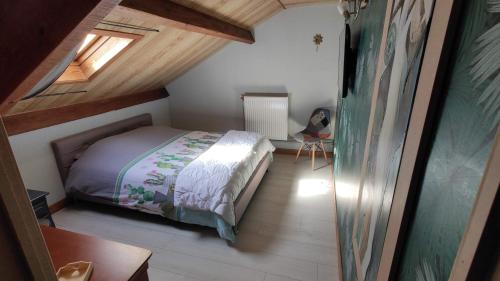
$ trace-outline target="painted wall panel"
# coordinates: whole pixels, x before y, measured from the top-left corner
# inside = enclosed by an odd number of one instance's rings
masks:
[[[377,275],[385,237],[389,215],[402,155],[410,115],[425,44],[428,32],[428,24],[433,8],[433,0],[418,0],[414,1],[393,1],[383,58],[379,63],[382,71],[378,77],[379,85],[375,92],[376,98],[373,110],[373,125],[369,132],[369,136],[367,162],[358,199],[358,205],[355,215],[354,232],[352,241],[356,260],[358,280],[375,280]]]
[[[354,257],[352,245],[352,233],[354,221],[354,213],[356,206],[358,189],[361,179],[361,168],[363,160],[371,103],[373,88],[381,40],[387,1],[370,1],[368,7],[363,10],[352,28],[354,37],[359,37],[358,43],[354,46],[357,50],[357,58],[354,87],[344,99],[339,98],[337,120],[335,139],[336,154],[334,167],[337,205],[337,222],[340,231],[339,235],[343,276],[344,281],[356,280],[356,274]]]
[[[387,224],[400,163],[424,48],[428,32],[428,25],[433,7],[434,0],[417,0],[413,1],[387,1],[387,3],[371,2],[359,19],[360,40],[358,46],[357,68],[354,89],[350,96],[342,100],[340,117],[337,133],[335,173],[338,218],[340,233],[344,280],[376,280],[387,228]],[[389,9],[388,26],[384,27],[385,9]],[[379,61],[378,59],[380,45],[385,46]],[[373,126],[368,126],[370,117]],[[375,73],[378,66],[380,73]],[[385,34],[386,38],[380,38]]]
[[[399,280],[417,280],[421,281],[448,280],[457,251],[470,215],[492,145],[500,117],[500,1],[495,0],[464,1],[461,12],[454,52],[448,72],[447,85],[442,94],[444,98],[431,149],[426,166],[414,217],[411,223],[399,272]]]

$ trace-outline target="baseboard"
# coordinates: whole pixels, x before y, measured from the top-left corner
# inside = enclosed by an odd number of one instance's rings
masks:
[[[65,198],[61,200],[56,202],[55,203],[50,205],[49,208],[50,213],[53,214],[62,209],[66,206],[68,205],[68,200],[69,199]]]
[[[333,190],[333,206],[334,220],[336,236],[337,261],[338,271],[337,270],[338,275],[338,279],[339,281],[343,281],[343,274],[342,259],[340,241],[340,231],[338,223],[337,210],[336,189],[336,187],[334,177],[333,164],[331,168],[330,166],[330,179],[332,184]]]
[[[296,149],[277,148],[276,149],[274,152],[274,153],[278,154],[297,155],[298,150]],[[302,156],[308,156],[309,153],[310,152],[302,150],[300,154]],[[333,153],[327,151],[326,153],[328,158],[333,158]],[[322,152],[317,152],[316,157],[318,157],[322,156]]]

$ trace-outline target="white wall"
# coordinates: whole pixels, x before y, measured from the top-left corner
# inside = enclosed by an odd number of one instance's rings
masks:
[[[134,106],[78,120],[13,136],[9,137],[12,148],[25,185],[26,187],[50,192],[48,199],[49,205],[54,203],[64,198],[65,193],[50,144],[50,141],[114,122],[145,113],[151,113],[154,125],[170,125],[169,102],[169,98],[163,99]]]
[[[233,42],[171,83],[167,87],[171,96],[172,125],[177,128],[215,130],[244,129],[242,101],[239,96],[246,92],[288,92],[290,97],[290,106],[289,133],[292,134],[304,128],[313,109],[320,106],[335,107],[337,92],[337,73],[339,36],[344,23],[343,17],[338,13],[335,4],[322,4],[318,5],[288,8],[256,27],[255,32],[256,43],[250,45],[237,42]],[[317,51],[312,38],[318,33],[322,34],[324,40]]]

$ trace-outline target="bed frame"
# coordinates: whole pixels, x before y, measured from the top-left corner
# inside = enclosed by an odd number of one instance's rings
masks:
[[[64,183],[71,167],[78,155],[82,153],[92,144],[101,139],[133,130],[140,127],[153,125],[151,114],[144,114],[137,116],[86,131],[50,142],[52,147],[61,178]],[[253,196],[266,172],[271,162],[270,153],[267,153],[260,162],[244,188],[234,203],[236,223],[238,224],[242,217]],[[99,200],[95,200],[86,196],[76,196],[80,199],[87,201],[99,202]]]

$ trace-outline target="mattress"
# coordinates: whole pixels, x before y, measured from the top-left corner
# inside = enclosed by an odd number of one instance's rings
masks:
[[[193,132],[158,126],[148,126],[139,128],[122,134],[109,137],[98,141],[90,146],[76,158],[69,172],[65,185],[66,192],[75,197],[107,204],[116,205],[149,213],[161,215],[170,219],[187,223],[203,225],[216,228],[223,239],[234,241],[233,223],[229,222],[220,215],[213,211],[174,205],[174,198],[177,178],[182,171],[195,165],[198,158],[203,155],[209,155],[208,151],[213,150],[224,134],[197,131]],[[271,144],[256,145],[252,158],[237,173],[239,185],[234,187],[234,200],[251,176],[258,162],[266,152],[274,150]],[[273,154],[267,153],[269,158]]]

